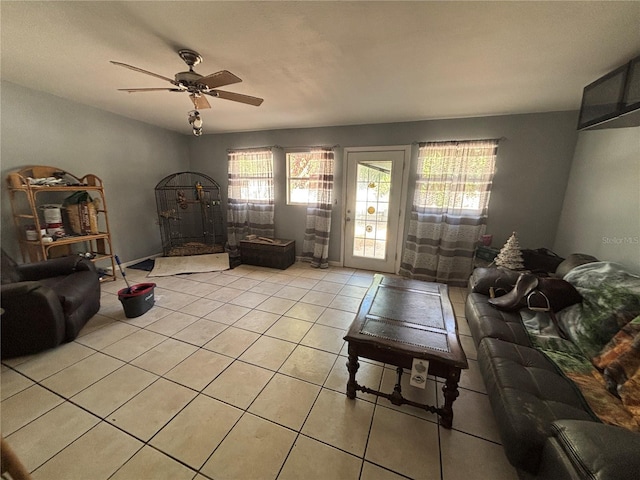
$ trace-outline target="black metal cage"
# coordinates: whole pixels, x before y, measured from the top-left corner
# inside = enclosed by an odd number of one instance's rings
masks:
[[[225,242],[222,221],[222,214],[220,200],[220,186],[211,178],[201,173],[189,172],[180,172],[168,176],[161,180],[155,187],[156,201],[164,256],[181,256],[223,252]]]

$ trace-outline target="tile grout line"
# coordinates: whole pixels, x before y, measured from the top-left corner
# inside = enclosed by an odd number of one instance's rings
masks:
[[[224,329],[217,333],[209,340],[201,345],[188,342],[163,333],[155,332],[147,327],[163,319],[158,319],[151,323],[140,327],[136,325],[137,330],[101,348],[106,348],[125,339],[142,330],[160,335],[164,338],[157,344],[128,360],[124,360],[94,347],[77,342],[79,344],[94,351],[89,356],[68,365],[43,379],[43,381],[86,359],[98,352],[124,363],[119,367],[89,384],[72,395],[74,396],[84,391],[110,375],[118,371],[127,365],[137,368],[156,376],[156,379],[121,405],[116,408],[114,412],[121,408],[131,401],[147,389],[158,382],[160,378],[195,392],[195,396],[182,407],[158,429],[151,436],[146,442],[142,440],[117,425],[106,420],[110,414],[106,415],[104,419],[98,415],[77,404],[72,400],[46,387],[39,382],[37,382],[15,368],[7,365],[7,368],[32,381],[38,385],[71,404],[99,419],[98,423],[85,432],[62,449],[63,450],[84,436],[84,435],[103,422],[115,427],[122,432],[135,439],[142,442],[142,447],[136,451],[133,455],[121,464],[109,478],[115,475],[120,470],[136,455],[147,445],[182,465],[187,467],[191,471],[195,471],[197,475],[206,464],[242,418],[247,414],[251,415],[287,429],[296,433],[295,438],[280,467],[277,475],[280,475],[294,448],[295,444],[301,436],[307,437],[324,445],[360,459],[361,460],[359,477],[363,475],[366,453],[369,443],[376,410],[384,405],[379,405],[377,400],[374,402],[368,402],[373,404],[373,412],[369,426],[364,452],[361,457],[353,454],[331,444],[314,438],[306,434],[302,433],[303,429],[325,388],[328,392],[344,394],[345,393],[326,386],[327,381],[337,365],[344,357],[341,353],[344,349],[344,344],[337,353],[332,350],[326,350],[318,346],[306,345],[301,343],[315,325],[325,327],[342,332],[345,330],[331,325],[325,325],[317,322],[323,314],[317,315],[313,321],[292,317],[286,317],[306,322],[312,325],[297,342],[271,335],[267,333],[276,323],[287,316],[286,313],[297,305],[303,304],[323,307],[323,312],[330,308],[356,315],[356,313],[325,305],[319,305],[311,303],[303,302],[302,298],[298,300],[287,299],[286,297],[276,297],[275,292],[271,294],[260,293],[267,297],[265,301],[271,298],[282,298],[294,302],[290,308],[282,314],[278,313],[278,318],[272,323],[263,332],[259,332],[238,326],[235,326],[241,319],[252,311],[263,312],[255,307],[259,306],[252,307],[245,307],[249,309],[247,313],[230,324],[220,324],[225,325]],[[190,405],[191,405],[200,394],[206,397],[240,410],[241,414],[200,467],[195,469],[172,455],[163,451],[159,448],[149,444],[157,435]],[[266,369],[271,372],[271,376],[268,382],[264,385],[245,409],[241,408],[202,392],[207,388],[229,369],[235,362],[245,363],[260,368],[265,368],[258,364],[251,363],[239,358],[258,341],[264,337],[290,343],[295,345],[276,370]],[[295,380],[302,381],[311,385],[319,387],[318,392],[305,416],[305,418],[298,430],[293,430],[289,427],[282,425],[275,421],[248,411],[262,393],[266,387],[278,374]],[[195,388],[184,385],[177,381],[165,377],[169,372],[202,350],[231,359],[230,363],[223,369],[207,382],[203,388]],[[305,347],[316,351],[336,355],[321,385],[298,377],[292,374],[280,372],[280,370],[291,357],[298,347]],[[169,339],[174,340],[196,348],[197,349],[181,360],[175,365],[164,373],[158,374],[139,366],[133,364],[132,362],[167,341]],[[231,327],[258,335],[244,350],[235,356],[222,353],[207,349],[205,345],[229,329]],[[243,289],[239,295],[221,305],[207,314],[208,315],[223,305],[232,305],[244,307],[240,301],[236,304],[230,302],[246,293],[258,293],[260,292],[251,292],[251,289],[259,287],[263,283],[270,283],[267,278],[259,280],[257,284],[247,289]],[[348,281],[355,277],[353,272],[348,275],[348,279],[346,283],[330,282],[340,286],[340,290],[336,293],[331,293],[332,301],[339,297],[350,299],[354,298],[361,301],[362,297],[340,294],[341,290],[350,285]],[[439,422],[435,422],[438,427],[438,439],[441,479],[444,479],[444,468],[442,464],[442,447]],[[203,299],[208,300],[213,300],[206,297],[212,293],[210,293],[205,295],[191,295],[197,298],[186,305],[175,310],[166,308],[173,313],[181,313],[182,309]],[[108,316],[104,316],[114,321],[102,326],[93,331],[98,331],[111,325],[115,322],[128,324],[121,319]],[[59,404],[22,426],[17,431],[29,424],[45,415],[61,404]],[[454,429],[459,432],[495,444],[495,442],[473,434]],[[206,284],[215,287],[221,286],[199,281],[185,278],[180,280],[192,281],[197,284]],[[167,292],[190,295],[180,290],[173,290],[168,287]],[[194,315],[199,320],[204,320],[219,323],[214,320],[198,315]],[[459,387],[463,389],[479,394],[486,395],[486,392],[479,392],[470,388]],[[397,473],[381,465],[371,462],[369,462],[387,471]],[[58,454],[58,452],[35,468],[39,468]],[[246,271],[243,274],[235,279],[249,278]],[[415,416],[408,412],[399,411],[399,413],[411,416]],[[175,335],[190,326],[185,327],[171,335]],[[105,295],[115,296],[112,292],[105,292]],[[313,288],[306,289],[308,293],[314,290]],[[380,376],[379,389],[382,381],[382,375]],[[279,289],[285,288],[291,285],[284,285]],[[293,278],[306,278],[299,275]],[[351,285],[360,288],[365,288],[358,285]],[[356,400],[368,401],[368,400],[357,398]],[[317,280],[316,285],[322,281],[324,280]],[[278,283],[273,283],[273,285],[281,285]],[[200,475],[206,476],[202,472]],[[320,291],[320,293],[329,293]],[[384,373],[384,364],[382,367]],[[439,385],[436,379],[436,385]],[[465,317],[458,317],[461,319]],[[464,334],[459,335],[468,336]]]

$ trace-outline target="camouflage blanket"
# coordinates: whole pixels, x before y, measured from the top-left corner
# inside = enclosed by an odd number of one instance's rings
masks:
[[[578,290],[583,298],[582,303],[570,306],[557,314],[558,322],[568,336],[568,340],[562,339],[551,322],[544,318],[546,314],[524,310],[520,312],[533,344],[550,358],[579,388],[593,411],[604,423],[616,425],[635,431],[640,431],[640,277],[628,273],[619,265],[607,262],[596,262],[574,268],[564,278]]]

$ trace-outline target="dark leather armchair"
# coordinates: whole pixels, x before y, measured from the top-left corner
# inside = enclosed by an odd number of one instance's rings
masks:
[[[78,256],[63,257],[29,264],[17,265],[2,249],[1,282],[1,306],[3,310],[1,318],[1,355],[2,359],[36,353],[75,339],[79,332],[89,319],[97,313],[100,307],[100,285],[99,276],[93,262]]]

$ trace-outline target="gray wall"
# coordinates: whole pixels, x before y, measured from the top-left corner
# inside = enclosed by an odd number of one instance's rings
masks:
[[[578,139],[554,248],[562,255],[577,252],[589,253],[600,259],[622,263],[636,273],[640,273],[640,127],[582,131]]]
[[[211,176],[220,183],[225,197],[227,185],[227,149],[234,149],[276,145],[283,147],[340,145],[336,152],[336,197],[338,204],[334,205],[329,259],[336,262],[340,257],[340,235],[342,216],[342,188],[343,178],[342,151],[344,147],[403,145],[415,142],[493,138],[502,138],[498,149],[497,168],[489,207],[488,232],[494,234],[494,246],[501,247],[513,231],[517,231],[521,245],[525,248],[552,247],[577,137],[576,126],[577,112],[551,113],[369,125],[267,131],[212,135],[191,138],[190,147],[191,169]],[[284,150],[275,149],[276,203],[276,236],[295,239],[298,253],[302,244],[305,216],[305,207],[286,205]],[[413,172],[417,149],[413,148]]]
[[[343,182],[342,152],[344,147],[402,145],[425,141],[501,138],[487,231],[494,234],[494,246],[501,247],[513,230],[518,232],[522,247],[553,246],[576,141],[576,112],[566,112],[370,125],[346,126],[204,135],[200,137],[185,136],[3,81],[1,88],[2,246],[15,255],[17,249],[4,178],[8,172],[29,165],[52,165],[78,175],[93,173],[104,180],[115,252],[126,262],[161,253],[161,241],[156,219],[154,188],[158,181],[172,173],[189,170],[210,175],[220,183],[225,197],[227,185],[227,149],[277,145],[285,148],[275,150],[275,170],[277,190],[276,232],[279,237],[295,239],[300,250],[302,244],[305,216],[305,207],[285,205],[285,155],[286,147],[339,145],[336,151],[336,189],[330,255],[332,261],[340,260]]]
[[[2,117],[1,130],[2,223],[1,242],[3,247],[20,261],[5,178],[9,172],[31,165],[44,165],[58,167],[79,177],[91,173],[103,179],[114,250],[124,261],[146,257],[162,251],[156,212],[154,188],[158,181],[170,173],[189,169],[188,148],[189,137],[56,97],[3,81],[0,89]]]

